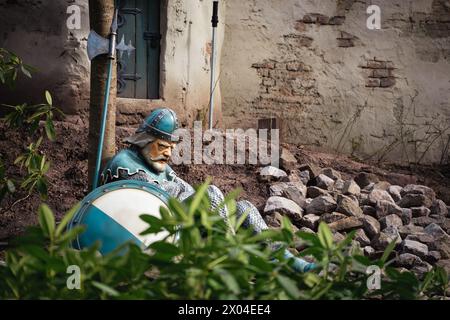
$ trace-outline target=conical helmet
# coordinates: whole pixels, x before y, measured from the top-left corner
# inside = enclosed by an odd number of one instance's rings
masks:
[[[157,138],[158,138],[170,141],[177,141],[177,138],[174,134],[175,130],[177,130],[179,126],[177,117],[174,111],[168,108],[157,108],[151,112],[151,113],[144,121],[135,133],[140,133],[145,132]]]

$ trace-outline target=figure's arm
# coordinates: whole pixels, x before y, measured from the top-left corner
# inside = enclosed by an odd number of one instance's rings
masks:
[[[195,192],[194,188],[186,182],[174,174],[173,177],[171,181],[164,180],[161,184],[160,182],[160,187],[166,191],[170,196],[175,198],[182,202],[183,201],[194,194]]]

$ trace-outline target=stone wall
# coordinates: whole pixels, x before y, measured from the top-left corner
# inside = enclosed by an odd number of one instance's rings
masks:
[[[390,160],[405,162],[426,162],[431,163],[448,162],[450,133],[450,0],[382,1],[328,0],[249,1],[227,0],[225,43],[222,58],[222,85],[224,120],[228,127],[255,127],[258,118],[277,117],[282,119],[284,141],[304,144],[322,149],[351,154],[363,159]],[[369,5],[378,5],[381,10],[381,30],[369,30],[365,23],[369,16],[366,12]]]
[[[27,63],[38,68],[39,72],[31,79],[19,79],[16,91],[11,91],[0,88],[1,103],[13,104],[26,102],[33,103],[43,102],[43,94],[46,89],[51,91],[57,104],[68,114],[82,113],[89,108],[89,86],[90,64],[86,51],[89,23],[88,0],[65,0],[61,1],[39,0],[0,0],[0,46],[15,52]],[[148,114],[153,107],[162,105],[169,106],[176,110],[182,122],[187,125],[194,120],[207,118],[210,84],[211,28],[212,1],[161,0],[161,27],[162,39],[161,43],[160,90],[161,99],[155,100],[117,99],[118,109],[117,124],[133,125],[141,121],[144,116]],[[69,30],[66,25],[66,21],[69,16],[66,12],[68,6],[75,4],[81,7],[81,30]],[[225,5],[219,7],[219,24],[217,37],[219,45],[223,43]],[[220,90],[215,90],[216,119],[220,121]],[[217,74],[220,74],[220,58],[221,46],[218,46]]]

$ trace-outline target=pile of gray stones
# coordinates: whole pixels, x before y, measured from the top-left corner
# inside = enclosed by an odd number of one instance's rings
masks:
[[[362,172],[350,179],[343,180],[340,172],[330,168],[319,169],[308,164],[296,166],[296,169],[286,171],[272,166],[263,167],[259,174],[259,180],[267,184],[269,195],[264,208],[264,218],[270,227],[280,227],[283,215],[289,217],[296,230],[315,233],[321,221],[325,222],[333,232],[334,240],[338,242],[343,240],[348,232],[356,230],[354,244],[359,245],[365,255],[372,259],[380,258],[388,243],[396,241],[393,265],[413,271],[420,277],[432,269],[432,265],[440,265],[450,272],[450,208],[441,200],[436,198],[435,192],[430,188],[423,185],[409,184],[404,186],[392,185],[385,181],[381,181],[372,173]],[[304,249],[300,241],[298,251]]]

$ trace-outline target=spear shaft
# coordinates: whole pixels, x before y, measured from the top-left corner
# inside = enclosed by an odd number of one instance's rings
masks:
[[[117,23],[118,10],[119,9],[115,8],[113,20],[111,26],[110,36],[109,41],[109,48],[107,57],[109,58],[108,65],[106,88],[104,98],[104,103],[102,113],[101,126],[100,131],[95,170],[95,174],[93,184],[93,190],[97,188],[100,172],[102,153],[103,149],[106,124],[111,84],[113,63],[115,59],[116,48],[117,28],[118,28]]]

